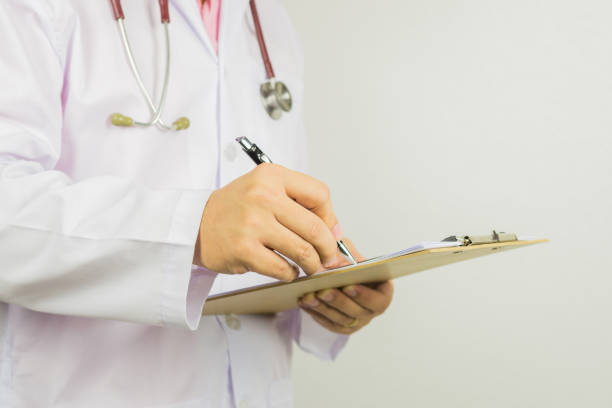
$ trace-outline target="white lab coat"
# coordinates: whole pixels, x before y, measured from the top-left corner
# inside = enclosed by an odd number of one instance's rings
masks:
[[[254,164],[240,152],[233,138],[244,134],[257,142],[276,162],[303,171],[305,164],[302,113],[303,86],[302,57],[293,27],[275,0],[258,0],[260,18],[277,76],[287,83],[294,97],[294,110],[278,121],[270,120],[262,107],[257,90],[265,75],[254,33],[247,0],[225,0],[222,4],[218,58],[205,33],[195,0],[171,0],[172,73],[164,117],[168,123],[183,115],[191,118],[191,128],[174,134],[153,128],[115,128],[107,120],[112,112],[121,112],[143,121],[151,116],[128,67],[108,1],[62,0],[1,0],[0,5],[0,212],[0,407],[291,407],[290,357],[292,340],[322,358],[333,359],[347,339],[325,330],[297,309],[277,316],[240,316],[238,323],[221,316],[200,318],[200,309],[209,293],[263,282],[267,279],[255,274],[239,276],[219,275],[191,266],[201,214],[210,192],[252,169]],[[123,0],[127,27],[145,83],[157,101],[161,88],[165,49],[157,1]]]

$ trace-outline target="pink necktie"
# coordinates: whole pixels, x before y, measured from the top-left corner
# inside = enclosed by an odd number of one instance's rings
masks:
[[[205,0],[203,4],[201,0],[196,0],[200,9],[201,17],[210,40],[216,52],[218,52],[218,41],[219,21],[221,4],[221,0]]]

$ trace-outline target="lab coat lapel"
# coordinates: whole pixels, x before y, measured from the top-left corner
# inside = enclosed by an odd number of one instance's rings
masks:
[[[219,53],[222,55],[224,44],[228,42],[231,37],[235,32],[241,23],[241,19],[245,18],[245,13],[249,12],[249,16],[251,11],[247,11],[249,4],[249,0],[222,0],[221,5],[220,32],[219,30]]]
[[[212,58],[216,59],[217,55],[206,32],[196,0],[171,0],[171,5],[173,6],[173,10],[171,10],[171,19],[183,19],[191,29],[192,31],[203,45]],[[226,0],[230,4],[232,0]],[[222,9],[224,5],[224,2],[222,2]]]

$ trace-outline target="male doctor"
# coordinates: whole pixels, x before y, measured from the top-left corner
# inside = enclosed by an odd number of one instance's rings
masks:
[[[302,57],[295,33],[286,15],[275,0],[257,0],[261,22],[274,67],[293,94],[294,110],[274,122],[261,106],[258,89],[265,76],[247,0],[175,0],[170,3],[172,68],[164,120],[188,116],[192,127],[182,131],[166,131],[153,127],[114,128],[108,119],[112,112],[123,112],[141,120],[151,117],[128,66],[108,0],[1,0],[0,5],[0,84],[0,385],[0,407],[291,407],[290,361],[292,342],[323,359],[334,359],[350,335],[386,309],[392,298],[392,283],[331,289],[302,297],[299,309],[275,315],[201,317],[202,306],[210,294],[280,279],[290,282],[297,272],[279,253],[294,261],[308,274],[343,264],[335,243],[342,235],[325,185],[305,175],[305,147],[302,118],[303,100]],[[123,1],[128,31],[145,85],[158,99],[163,75],[164,39],[157,0]],[[243,134],[255,141],[280,164],[254,167],[233,140]]]

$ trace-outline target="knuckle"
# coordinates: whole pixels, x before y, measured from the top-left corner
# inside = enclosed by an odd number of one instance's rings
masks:
[[[232,265],[231,265],[227,268],[230,274],[243,274],[247,272],[248,272],[248,268],[241,264],[234,264]]]
[[[322,202],[326,202],[330,200],[331,194],[330,188],[324,183],[319,181],[318,190],[319,200]]]
[[[323,222],[318,219],[316,219],[312,221],[309,231],[309,236],[307,237],[310,242],[320,241],[322,236],[324,232],[324,226],[326,229],[326,227]]]
[[[317,180],[316,187],[313,191],[313,193],[315,196],[317,202],[321,205],[331,200],[331,192],[327,184]]]
[[[268,205],[277,200],[278,194],[272,187],[262,181],[261,183],[254,183],[249,186],[246,190],[245,194],[247,201],[257,204],[264,205]]]
[[[289,281],[293,280],[296,276],[296,272],[294,268],[293,268],[289,265],[285,263],[281,263],[277,268],[279,272],[279,278],[283,280]]]
[[[353,309],[349,303],[347,299],[338,292],[334,290],[335,291],[331,292],[333,295],[333,299],[328,302],[327,303],[333,306],[340,311],[349,314],[353,311]]]
[[[311,306],[312,309],[316,311],[322,315],[326,316],[326,310],[324,305],[322,302],[318,301],[314,306]]]
[[[350,317],[343,315],[340,317],[340,321],[341,325],[347,328],[350,328],[351,323],[353,323],[354,319]]]
[[[243,261],[247,261],[253,258],[254,250],[254,246],[250,240],[244,238],[237,240],[234,244],[236,258]]]
[[[317,207],[329,201],[331,196],[330,188],[323,182],[315,178],[311,177],[307,177],[304,182],[308,185],[307,189],[313,201],[317,202]]]
[[[263,225],[263,220],[261,216],[255,212],[248,212],[243,216],[242,223],[243,227],[256,231],[260,231]]]
[[[300,265],[306,265],[310,266],[318,263],[315,258],[317,256],[316,252],[312,246],[308,243],[304,243],[297,248],[296,253],[296,257],[295,262]]]

